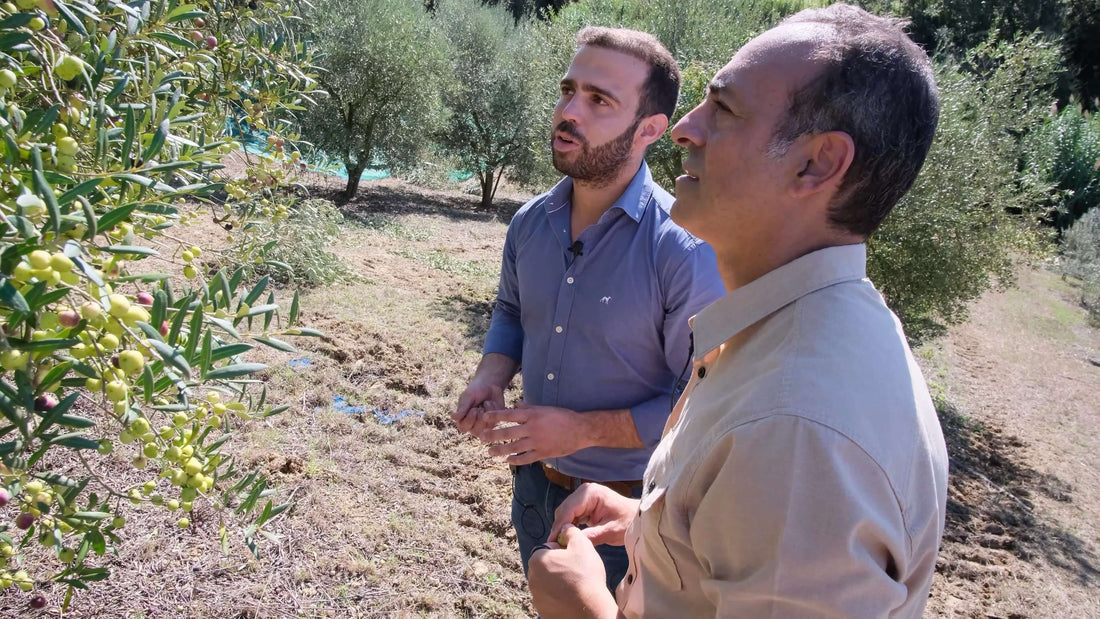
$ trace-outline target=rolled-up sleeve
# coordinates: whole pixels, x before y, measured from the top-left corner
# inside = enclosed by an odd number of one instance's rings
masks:
[[[722,617],[830,616],[873,617],[897,616],[895,611],[907,601],[907,589],[897,576],[908,571],[909,541],[900,506],[884,472],[862,449],[837,431],[794,415],[777,415],[743,425],[719,439],[696,477],[701,480],[699,505],[689,523],[691,544],[702,570],[701,590]]]
[[[520,305],[519,288],[516,267],[517,251],[518,219],[514,219],[508,230],[503,251],[501,271],[498,289],[498,296],[495,303],[491,322],[483,348],[483,354],[496,353],[504,354],[521,363],[524,334],[520,318]]]
[[[630,411],[639,437],[646,448],[653,448],[658,444],[661,438],[665,424],[671,411],[671,396],[661,395],[631,407]]]
[[[717,270],[715,254],[708,244],[697,241],[672,268],[662,274],[662,284],[665,290],[665,317],[663,325],[664,352],[667,365],[679,374],[689,360],[690,332],[689,318],[724,295],[725,287]]]

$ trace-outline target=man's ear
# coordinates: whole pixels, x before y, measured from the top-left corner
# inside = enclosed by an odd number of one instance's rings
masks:
[[[835,192],[840,186],[854,158],[855,151],[854,142],[848,133],[840,131],[831,131],[813,135],[800,149],[803,155],[799,160],[799,169],[792,185],[792,194],[797,197],[804,197],[825,190]]]
[[[635,135],[636,140],[646,147],[655,142],[662,137],[668,128],[669,122],[668,117],[663,114],[654,114],[645,118],[640,122]]]

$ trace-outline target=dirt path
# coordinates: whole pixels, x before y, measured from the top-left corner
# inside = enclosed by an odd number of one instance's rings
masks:
[[[1075,302],[1075,289],[1045,270],[1021,270],[1019,288],[988,294],[973,306],[970,322],[952,329],[948,337],[920,350],[926,374],[938,395],[952,463],[947,529],[928,611],[928,616],[1005,617],[1100,617],[1100,559],[1100,433],[1100,369],[1089,361],[1100,355],[1100,334],[1085,323],[1085,313]]]

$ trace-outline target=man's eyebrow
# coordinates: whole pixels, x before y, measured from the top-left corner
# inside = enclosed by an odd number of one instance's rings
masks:
[[[579,87],[579,90],[597,94],[617,104],[621,103],[618,97],[609,91],[596,85],[588,84],[584,84]],[[573,80],[568,78],[561,81],[561,85],[575,89],[578,89],[576,82]]]
[[[736,89],[731,82],[714,79],[709,82],[708,89],[710,95],[725,102],[736,104],[741,102],[741,97],[739,97]]]
[[[731,88],[729,88],[729,83],[724,81],[720,81],[717,79],[709,81],[708,89],[711,95],[718,96],[725,94],[729,96],[734,96],[735,94]]]

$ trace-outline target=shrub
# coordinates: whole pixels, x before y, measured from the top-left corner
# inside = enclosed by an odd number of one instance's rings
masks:
[[[633,28],[647,32],[657,37],[685,67],[694,62],[717,68],[726,64],[737,50],[753,37],[776,24],[783,18],[803,8],[817,3],[807,0],[584,0],[564,7],[555,20],[572,34],[587,25]]]
[[[340,257],[326,249],[339,238],[343,217],[335,205],[325,199],[308,199],[292,207],[289,218],[276,221],[260,221],[250,224],[252,233],[245,240],[234,247],[232,261],[243,265],[246,278],[251,279],[267,275],[278,283],[311,286],[321,286],[354,279],[354,275],[347,267]]]
[[[1100,119],[1077,105],[1066,106],[1060,113],[1054,113],[1028,137],[1025,154],[1025,163],[1041,180],[1059,190],[1052,194],[1051,217],[1055,226],[1060,230],[1066,229],[1085,213],[1100,204]]]
[[[414,166],[401,172],[400,179],[407,183],[428,189],[439,191],[454,190],[464,182],[464,174],[457,172],[457,168],[462,166],[452,158],[441,155],[432,161],[423,160]]]
[[[1042,250],[1044,235],[1037,224],[1044,214],[1049,187],[1029,173],[1018,173],[1022,148],[1021,136],[1040,124],[1051,101],[1050,91],[1059,65],[1057,49],[1032,36],[1012,44],[989,44],[971,52],[962,63],[940,60],[936,69],[941,96],[941,114],[937,135],[923,169],[913,187],[869,241],[869,274],[915,340],[933,335],[965,318],[968,303],[996,284],[1007,285],[1014,281],[1015,261],[1019,256]]]
[[[857,3],[876,13],[892,12],[905,17],[911,21],[910,29],[915,40],[930,50],[943,47],[952,52],[961,54],[986,42],[991,35],[1001,42],[1008,42],[1037,30],[1054,37],[1061,33],[1067,3],[1062,0],[1032,0],[1023,3],[1010,0],[863,0]]]
[[[1067,8],[1063,41],[1067,61],[1073,72],[1078,85],[1076,90],[1086,108],[1100,112],[1100,0],[1073,0],[1067,3]]]
[[[221,138],[229,114],[273,132],[272,154],[281,150],[277,133],[288,108],[312,88],[305,57],[291,27],[295,15],[271,1],[236,4],[57,0],[34,2],[0,4],[0,418],[0,585],[17,584],[24,592],[49,579],[78,589],[109,576],[101,556],[122,540],[126,503],[188,510],[197,501],[256,517],[244,531],[251,549],[262,526],[286,507],[272,504],[265,481],[234,468],[226,429],[247,419],[279,413],[241,379],[264,368],[242,356],[256,342],[287,349],[274,335],[316,333],[295,327],[297,304],[281,319],[271,294],[263,304],[264,285],[240,289],[243,273],[220,271],[208,280],[192,263],[202,252],[169,230],[190,220],[178,203],[226,194],[229,202],[217,216],[224,225],[238,227],[260,214],[250,197],[275,187],[284,173],[278,165],[257,162],[245,179],[219,182],[210,177],[232,146]],[[117,488],[98,474],[107,464],[129,461],[145,482]],[[152,270],[169,262],[183,262],[184,285]]]
[[[1100,326],[1100,209],[1092,209],[1084,215],[1068,228],[1063,236],[1062,251],[1063,258],[1062,271],[1066,275],[1078,278],[1082,281],[1081,300],[1089,313],[1090,321],[1095,326]]]

